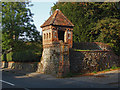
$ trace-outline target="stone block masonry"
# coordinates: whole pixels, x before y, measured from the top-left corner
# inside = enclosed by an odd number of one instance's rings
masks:
[[[1,68],[6,68],[19,71],[28,72],[36,72],[37,69],[39,64],[41,63],[38,62],[25,62],[27,63],[23,62],[11,62],[13,61],[9,62],[6,62],[2,61],[2,65]]]
[[[44,47],[41,61],[38,67],[37,73],[38,72],[45,73],[45,74],[49,74],[53,75],[57,77],[64,77],[69,71],[69,65],[70,67],[69,62],[69,46],[67,44],[63,44],[63,42],[60,42],[60,44],[56,43],[55,45],[55,42],[52,46]]]
[[[43,35],[42,33],[43,39],[42,37],[43,45],[43,49],[42,58],[39,66],[38,67],[38,72],[42,72],[47,74],[51,74],[56,76],[59,77],[64,77],[69,71],[69,48],[72,48],[72,43],[73,43],[72,39],[73,29],[74,25],[67,19],[59,9],[57,9],[40,27],[42,28]]]
[[[62,44],[54,44],[54,45],[49,47],[45,47],[43,51],[43,55],[41,61],[42,62],[30,62],[32,63],[24,62],[8,62],[8,63],[3,61],[2,64],[2,68],[6,67],[7,65],[7,68],[13,69],[21,71],[33,72],[37,72],[35,71],[42,73],[49,74],[53,75],[57,77],[63,77],[67,75],[67,73],[71,72],[74,73],[87,73],[95,71],[98,71],[110,68],[113,66],[119,66],[120,57],[116,56],[113,52],[108,50],[104,51],[102,50],[80,51],[76,51],[73,49],[69,49],[67,44],[66,44],[60,43]]]
[[[96,50],[86,51],[88,50],[84,51],[74,51],[72,48],[70,51],[70,57],[69,55],[70,61],[70,71],[73,73],[86,73],[96,71],[104,70],[112,67],[113,66],[118,66],[118,62],[119,60],[118,56],[115,55],[112,51],[106,50],[107,51],[100,50]]]

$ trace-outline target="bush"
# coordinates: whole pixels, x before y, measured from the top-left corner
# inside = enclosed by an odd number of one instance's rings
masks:
[[[4,59],[4,54],[1,55],[1,60],[3,61],[7,60],[6,57]]]
[[[7,54],[2,54],[1,59],[3,61],[12,61],[12,57],[13,53],[11,52]]]
[[[2,55],[2,61],[8,61],[21,62],[39,62],[40,60],[41,54],[37,54],[32,50],[27,50],[23,51],[11,52],[5,55],[6,54]]]
[[[6,58],[7,56],[6,60],[7,58],[7,61],[12,61],[12,57],[13,53],[11,52],[7,54]]]

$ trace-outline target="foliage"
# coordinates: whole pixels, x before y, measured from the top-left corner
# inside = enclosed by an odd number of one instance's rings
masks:
[[[32,62],[30,61],[34,62],[35,60],[35,62],[40,60],[39,56],[35,54],[35,52],[31,50],[26,50],[24,51],[14,52],[12,58],[13,56],[13,61],[17,62],[15,61],[20,62]]]
[[[72,49],[75,51],[93,51],[91,50],[86,50],[76,49]]]
[[[0,25],[2,21],[1,17],[2,19],[2,12],[1,7],[2,9],[2,3],[0,1]],[[1,27],[0,26],[0,28],[1,28]]]
[[[120,67],[112,66],[111,69],[120,69]]]
[[[75,25],[73,32],[73,41],[76,42],[93,42],[97,41],[107,43],[111,46],[112,46],[114,51],[118,54],[120,53],[120,44],[119,40],[120,36],[120,31],[119,27],[120,23],[120,7],[119,2],[59,2],[55,3],[51,10],[51,12],[53,12],[57,9],[60,9],[65,16]]]
[[[98,73],[95,71],[93,71],[93,73]]]
[[[23,46],[18,48],[20,49],[16,49],[16,51],[10,52],[9,52],[2,54],[2,61],[8,61],[23,62],[36,62],[40,61],[40,59],[42,55],[42,45],[40,43],[36,42],[28,42],[20,44]]]
[[[96,27],[94,27],[92,31],[92,35],[96,34],[100,36],[94,41],[108,43],[112,48],[113,46],[114,51],[120,53],[120,46],[119,48],[120,44],[120,20],[119,19],[111,18],[105,18],[101,20],[100,20],[96,23]]]
[[[9,50],[11,47],[15,52],[15,50],[20,48],[17,46],[21,46],[26,41],[37,41],[41,40],[41,38],[38,31],[36,29],[35,24],[34,26],[32,17],[33,15],[28,7],[32,5],[29,4],[29,2],[2,2],[2,49],[5,50]]]
[[[11,52],[9,53],[8,53],[6,57],[8,58],[5,58],[9,61],[12,61],[12,54],[14,53]]]
[[[106,69],[103,71],[110,71],[110,69]]]
[[[40,60],[40,55],[35,53],[33,50],[24,50],[26,51],[13,52],[7,53],[6,56],[6,60],[7,62],[11,61],[20,62],[39,62]],[[2,57],[2,61],[5,61],[5,57],[3,53]]]
[[[1,60],[4,61],[12,61],[12,57],[13,53],[11,52],[9,53],[5,54],[7,53],[3,54],[2,53]]]
[[[114,66],[113,66],[109,69],[102,70],[104,71],[107,72],[105,71],[110,71],[116,69],[120,69],[120,67]]]

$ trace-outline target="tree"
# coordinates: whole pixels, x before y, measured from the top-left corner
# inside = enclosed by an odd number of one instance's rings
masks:
[[[33,15],[28,7],[31,6],[29,2],[3,2],[2,5],[2,49],[5,50],[9,50],[11,48],[14,50],[18,49],[18,45],[23,45],[21,44],[25,41],[38,41],[42,38],[41,37],[39,33],[36,29],[35,24],[34,26],[32,17]]]
[[[120,43],[119,45],[120,38],[119,40],[120,32],[119,26],[120,24],[117,22],[120,22],[120,2],[59,2],[55,3],[51,10],[53,13],[56,9],[60,9],[65,16],[75,25],[73,32],[73,41],[76,42],[92,42],[97,41],[106,43],[110,44],[113,48],[115,52],[120,53]],[[110,33],[111,31],[111,35]]]
[[[108,43],[112,48],[113,46],[114,51],[118,53],[116,54],[120,54],[120,20],[119,19],[111,18],[105,18],[103,19],[98,21],[98,23],[96,23],[96,27],[95,27],[92,29],[92,33],[90,34],[94,35],[98,35],[98,37],[95,41],[99,42]]]
[[[98,6],[98,4],[97,6],[93,1],[92,3],[76,2],[59,2],[55,4],[52,8],[52,13],[56,8],[57,10],[57,8],[61,10],[66,17],[75,25],[73,33],[73,41],[76,42],[89,42],[90,40],[89,36],[88,38],[89,32],[90,32],[92,27],[94,26],[94,22],[96,21],[96,18],[94,18],[95,10],[94,12],[95,4],[96,6],[96,10]]]

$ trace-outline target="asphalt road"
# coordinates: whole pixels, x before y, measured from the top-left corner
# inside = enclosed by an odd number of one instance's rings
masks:
[[[37,74],[36,73],[30,76],[29,74],[29,76],[22,73],[18,73],[7,71],[2,71],[2,80],[0,80],[1,83],[2,81],[2,88],[23,88],[23,90],[32,90],[29,88],[118,88],[118,75],[120,74],[116,73],[109,73],[108,75],[108,73],[104,75],[104,77],[88,76],[78,77],[59,79],[61,78],[55,78],[50,76]]]

